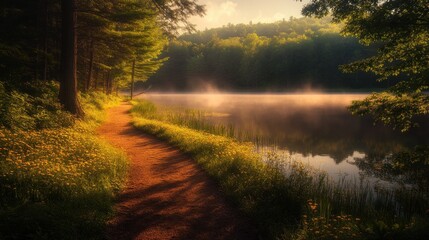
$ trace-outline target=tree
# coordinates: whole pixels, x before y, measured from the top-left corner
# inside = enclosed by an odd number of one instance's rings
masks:
[[[135,58],[137,79],[143,79],[156,70],[164,62],[157,58],[163,49],[166,42],[166,29],[176,33],[179,28],[192,28],[187,19],[190,15],[203,13],[203,7],[197,4],[195,0],[87,0],[83,1],[71,0],[2,0],[0,6],[0,81],[5,83],[5,87],[19,88],[23,91],[33,91],[28,87],[40,81],[52,80],[58,78],[60,85],[58,98],[64,109],[78,116],[83,115],[78,99],[78,90],[83,89],[87,92],[93,85],[96,89],[100,84],[99,80],[103,79],[106,92],[111,92],[113,88],[129,86],[130,65]]]
[[[13,85],[17,87],[30,81],[34,81],[50,79],[55,75],[58,65],[54,59],[58,52],[54,43],[59,41],[59,31],[53,26],[59,23],[56,17],[56,13],[59,9],[59,5],[57,0],[36,0],[32,1],[18,0],[2,0],[0,6],[0,81],[8,82],[8,85]]]
[[[180,36],[177,41],[172,41],[163,56],[169,57],[169,61],[149,80],[150,85],[156,89],[185,90],[196,90],[200,87],[209,79],[211,83],[224,90],[247,91],[291,91],[310,86],[319,88],[354,89],[364,89],[385,87],[386,82],[373,82],[374,75],[365,73],[343,74],[338,69],[338,65],[345,64],[360,58],[371,56],[376,50],[372,47],[362,46],[354,37],[344,37],[339,34],[340,29],[339,24],[332,24],[330,17],[320,19],[310,18],[302,18],[270,23],[246,25],[247,24],[231,25]]]
[[[83,116],[83,111],[78,100],[77,89],[76,62],[77,60],[77,46],[76,27],[77,23],[76,12],[76,0],[62,0],[61,3],[62,26],[61,31],[62,35],[61,52],[60,83],[59,99],[65,110],[79,117]]]
[[[129,9],[124,9],[124,13],[121,16],[121,24],[116,28],[116,32],[120,34],[122,40],[126,46],[126,49],[120,52],[128,52],[127,56],[124,59],[124,65],[126,66],[121,67],[123,75],[128,77],[131,73],[131,82],[125,80],[131,88],[131,100],[133,96],[134,84],[134,80],[140,81],[144,81],[152,74],[157,71],[166,59],[158,59],[158,57],[167,44],[167,40],[162,31],[159,27],[156,21],[156,14],[152,11],[147,11],[145,5],[139,5],[136,1],[133,5],[129,6]],[[142,11],[142,10],[147,12],[143,12],[143,15],[147,15],[147,17],[141,18],[135,16],[136,11]],[[127,78],[120,78],[123,80]]]
[[[109,40],[114,39],[114,44],[105,44],[116,49],[126,50],[126,53],[135,54],[131,47],[123,40],[129,37],[135,38],[136,36],[131,29],[121,28],[127,26],[135,24],[151,15],[160,16],[161,21],[156,23],[163,26],[164,30],[174,34],[181,28],[189,30],[194,27],[187,20],[189,16],[204,13],[204,7],[196,3],[196,0],[142,0],[96,1],[92,0],[84,3],[88,6],[87,12],[81,12],[94,19],[99,19],[107,21],[101,29],[105,30],[106,26],[110,26],[108,33]],[[83,112],[80,106],[77,95],[77,79],[76,75],[77,61],[77,46],[76,29],[77,25],[76,10],[76,0],[61,0],[62,32],[60,84],[59,100],[66,110],[78,116],[82,116]],[[90,51],[88,73],[86,81],[90,81],[94,62],[94,33],[91,32],[89,39],[90,43],[89,45]],[[116,67],[121,65],[122,58],[113,58],[114,53],[110,59],[108,67],[118,71]],[[111,90],[113,80],[112,71],[108,71],[108,76],[107,85]],[[150,34],[146,34],[146,39],[151,38]],[[137,33],[137,38],[142,36],[142,33]],[[121,51],[115,51],[116,54]],[[89,83],[85,84],[89,87]],[[127,54],[120,54],[124,56]]]
[[[179,29],[183,29],[189,31],[195,30],[194,25],[188,21],[189,16],[197,15],[202,16],[205,14],[205,10],[204,6],[197,3],[197,0],[149,0],[154,4],[163,20],[163,26],[167,33],[177,34]]]
[[[427,0],[363,0],[359,1],[351,0],[313,0],[302,9],[303,15],[320,17],[331,14],[334,22],[344,22],[345,26],[342,32],[347,35],[358,37],[363,44],[379,46],[376,55],[342,66],[342,70],[348,72],[361,70],[367,72],[372,72],[379,76],[378,81],[394,79],[397,83],[385,92],[373,94],[364,100],[353,102],[349,109],[354,113],[359,115],[368,114],[372,115],[374,119],[404,131],[415,125],[415,117],[419,115],[427,115],[429,111],[429,96],[422,92],[429,90],[429,5]]]

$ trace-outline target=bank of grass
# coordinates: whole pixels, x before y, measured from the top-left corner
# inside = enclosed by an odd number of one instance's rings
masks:
[[[253,151],[253,145],[241,143],[230,138],[192,129],[153,119],[143,118],[142,115],[153,113],[153,105],[146,102],[135,102],[132,110],[134,118],[134,126],[146,132],[168,141],[191,155],[207,172],[211,176],[216,179],[225,195],[244,213],[257,221],[262,239],[273,239],[283,235],[290,238],[298,228],[303,207],[301,203],[306,201],[306,195],[300,192],[305,191],[306,185],[310,180],[301,165],[291,165],[294,169],[288,177],[302,180],[301,182],[287,181],[286,175],[276,167],[263,161],[260,156]],[[275,162],[275,156],[269,159]],[[295,187],[290,186],[297,183]]]
[[[44,108],[38,110],[45,110],[48,117],[60,122],[65,126],[58,125],[36,128],[37,124],[29,124],[27,128],[14,124],[13,120],[3,125],[0,130],[0,239],[105,239],[104,230],[106,222],[112,213],[113,197],[120,188],[126,172],[126,156],[122,153],[97,137],[94,132],[95,128],[103,121],[105,108],[118,103],[120,99],[116,97],[109,97],[100,93],[92,93],[81,98],[86,114],[85,120],[76,120],[60,111]],[[9,116],[5,115],[3,119],[23,118],[29,123],[36,123],[40,120],[24,115],[31,110],[32,104],[24,104],[32,97],[21,94],[21,99],[13,103],[5,103],[3,111],[22,114],[22,116]],[[12,94],[6,92],[2,94]]]
[[[428,220],[424,212],[427,201],[422,204],[416,201],[424,198],[404,194],[403,205],[413,207],[413,211],[419,213],[403,218],[395,215],[395,206],[390,192],[378,192],[376,201],[374,193],[369,190],[367,185],[351,185],[345,182],[333,183],[325,174],[293,161],[287,161],[274,151],[263,156],[255,152],[253,144],[240,142],[229,137],[217,128],[207,127],[208,123],[202,118],[200,113],[189,112],[184,115],[174,110],[160,108],[147,101],[133,102],[134,125],[139,129],[168,141],[193,157],[219,184],[222,190],[234,204],[258,223],[262,239],[409,239],[410,235],[414,239],[426,239],[429,234],[427,230]]]
[[[209,174],[217,180],[225,194],[244,212],[258,220],[258,223],[262,228],[264,236],[273,236],[286,225],[294,226],[299,220],[299,215],[301,212],[301,206],[293,195],[298,194],[291,191],[283,176],[280,172],[261,161],[257,155],[252,152],[252,146],[239,143],[225,137],[215,135],[196,131],[178,126],[161,122],[156,120],[152,120],[141,118],[134,118],[134,126],[144,131],[166,140],[175,145],[185,152],[192,154],[192,156]]]

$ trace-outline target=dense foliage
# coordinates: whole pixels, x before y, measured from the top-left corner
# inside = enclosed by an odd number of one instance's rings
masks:
[[[129,79],[131,62],[133,58],[138,58],[140,67],[145,69],[145,75],[140,74],[138,79],[143,79],[159,67],[161,62],[157,58],[166,42],[158,22],[155,10],[148,7],[149,1],[78,1],[77,10],[78,19],[77,26],[78,43],[77,48],[78,78],[81,89],[86,90],[90,88],[104,89],[109,92],[116,86],[124,86]],[[59,64],[61,35],[60,30],[61,15],[60,2],[55,0],[40,0],[36,1],[2,1],[0,45],[1,72],[0,80],[14,83],[57,79],[60,69]]]
[[[376,83],[369,74],[344,74],[339,71],[338,66],[368,56],[373,53],[373,49],[360,45],[356,39],[351,37],[342,37],[339,33],[341,25],[337,24],[330,24],[330,18],[319,19],[305,18],[296,19],[292,18],[288,21],[285,20],[268,24],[246,24],[230,25],[219,28],[181,36],[178,41],[171,42],[164,56],[170,59],[149,81],[155,88],[163,90],[210,90],[210,85],[225,90],[279,91],[300,89],[371,89],[385,87],[391,83]]]
[[[376,73],[381,81],[392,79],[397,79],[398,83],[386,93],[375,94],[362,101],[355,102],[350,110],[358,114],[368,114],[373,115],[375,119],[394,126],[404,131],[408,130],[413,124],[413,117],[417,115],[425,115],[429,113],[429,96],[421,92],[429,90],[429,6],[427,0],[369,0],[363,1],[345,0],[312,0],[303,10],[304,14],[309,16],[314,15],[320,17],[331,14],[335,22],[344,22],[343,34],[356,37],[364,44],[378,46],[377,53],[343,67],[346,72],[359,70]]]
[[[5,0],[0,4],[0,80],[8,85],[16,87],[24,83],[30,83],[41,80],[58,80],[60,84],[59,99],[65,110],[77,115],[83,115],[77,96],[78,90],[103,89],[107,94],[121,87],[129,87],[132,78],[136,80],[144,80],[160,67],[165,60],[158,57],[165,45],[167,40],[166,36],[176,32],[181,28],[192,29],[192,25],[186,19],[192,15],[204,14],[204,8],[193,0],[181,0],[177,1],[163,0],[111,0],[107,1],[45,0],[30,1],[20,0]]]

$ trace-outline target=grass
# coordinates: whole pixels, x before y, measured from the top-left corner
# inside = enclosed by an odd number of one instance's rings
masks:
[[[429,208],[426,194],[402,188],[395,191],[371,190],[368,184],[361,182],[340,181],[337,183],[331,180],[325,173],[314,170],[274,151],[269,151],[263,155],[255,151],[255,145],[236,140],[230,136],[234,129],[223,131],[226,127],[214,126],[210,127],[203,113],[190,110],[176,110],[166,107],[158,107],[147,101],[134,102],[133,113],[135,127],[166,140],[189,154],[218,182],[222,190],[237,207],[257,222],[263,239],[382,239],[386,238],[399,239],[408,239],[410,235],[415,239],[426,239],[428,235],[429,220],[424,211]],[[408,215],[398,215],[398,208],[407,209]]]
[[[134,125],[138,128],[169,141],[187,153],[191,153],[193,158],[213,177],[218,181],[224,191],[242,211],[260,220],[259,222],[266,230],[266,235],[271,235],[279,230],[277,226],[278,221],[289,220],[289,224],[294,224],[299,218],[300,210],[300,206],[297,201],[293,201],[292,194],[284,180],[284,176],[274,169],[260,161],[257,155],[253,153],[251,145],[244,145],[224,137],[195,131],[170,124],[166,124],[156,120],[150,120],[139,118],[134,120]],[[282,202],[288,202],[288,204],[282,204]]]
[[[261,137],[257,134],[247,131],[241,131],[237,129],[231,124],[219,124],[211,122],[209,118],[218,116],[220,114],[207,111],[159,105],[157,106],[150,101],[140,100],[138,104],[134,104],[133,111],[148,119],[158,120],[164,122],[185,127],[210,133],[217,135],[236,139],[243,142],[249,141],[255,143],[255,147],[259,147],[263,145],[271,145],[275,143],[273,142]]]
[[[107,96],[97,93],[81,97],[87,117],[81,121],[77,121],[70,127],[51,128],[38,130],[33,129],[29,130],[0,128],[0,201],[0,239],[103,239],[106,221],[112,214],[113,197],[120,188],[125,176],[127,163],[126,156],[121,152],[95,136],[94,129],[103,121],[105,107],[118,103],[119,98]]]

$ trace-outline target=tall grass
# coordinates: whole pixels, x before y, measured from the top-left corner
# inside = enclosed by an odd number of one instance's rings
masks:
[[[207,119],[216,114],[216,113],[209,112],[201,110],[183,108],[179,107],[157,106],[151,102],[144,100],[139,100],[138,104],[134,104],[133,108],[133,112],[141,115],[148,119],[157,120],[186,127],[203,131],[217,135],[229,137],[233,137],[237,138],[238,135],[243,136],[239,139],[251,138],[243,132],[238,132],[232,124],[227,125],[223,124],[217,124],[212,122]]]
[[[252,142],[257,151],[266,151],[265,147],[276,145],[277,141],[275,140],[264,138],[260,134],[250,131],[244,131],[235,127],[233,124],[226,124],[216,123],[210,120],[212,117],[216,117],[222,113],[218,113],[197,109],[191,109],[179,107],[174,107],[162,105],[158,105],[146,100],[134,101],[133,112],[145,118],[156,120],[194,129],[221,136],[233,138],[242,142]]]
[[[416,238],[424,238],[429,234],[422,229],[429,225],[425,212],[429,207],[427,194],[403,187],[390,191],[380,188],[373,189],[368,182],[357,180],[353,182],[345,179],[335,182],[326,174],[294,161],[289,157],[275,151],[255,152],[255,144],[238,141],[230,137],[237,133],[234,129],[226,131],[218,125],[211,126],[205,118],[207,113],[179,110],[156,106],[148,101],[133,103],[134,126],[144,131],[165,139],[193,156],[204,169],[219,182],[224,192],[245,212],[256,219],[260,226],[263,238],[331,239],[335,238],[348,239],[383,238],[384,235],[407,239],[407,234],[414,233]],[[260,144],[265,142],[258,140],[256,146]]]
[[[113,197],[120,188],[125,176],[127,163],[125,155],[97,137],[94,133],[95,128],[103,119],[105,108],[118,102],[120,98],[110,97],[97,93],[81,97],[87,116],[85,120],[77,121],[68,127],[59,126],[39,129],[25,129],[0,127],[0,239],[104,239],[103,234],[106,222],[112,213]]]
[[[138,128],[169,141],[184,151],[191,154],[194,159],[203,166],[206,171],[218,181],[224,191],[242,211],[258,219],[260,224],[264,230],[264,236],[273,236],[283,229],[278,225],[288,224],[292,225],[298,221],[301,210],[299,202],[292,195],[296,194],[291,191],[285,178],[277,170],[262,162],[257,154],[253,153],[252,146],[238,143],[226,137],[200,132],[155,120],[136,118],[133,124]]]

